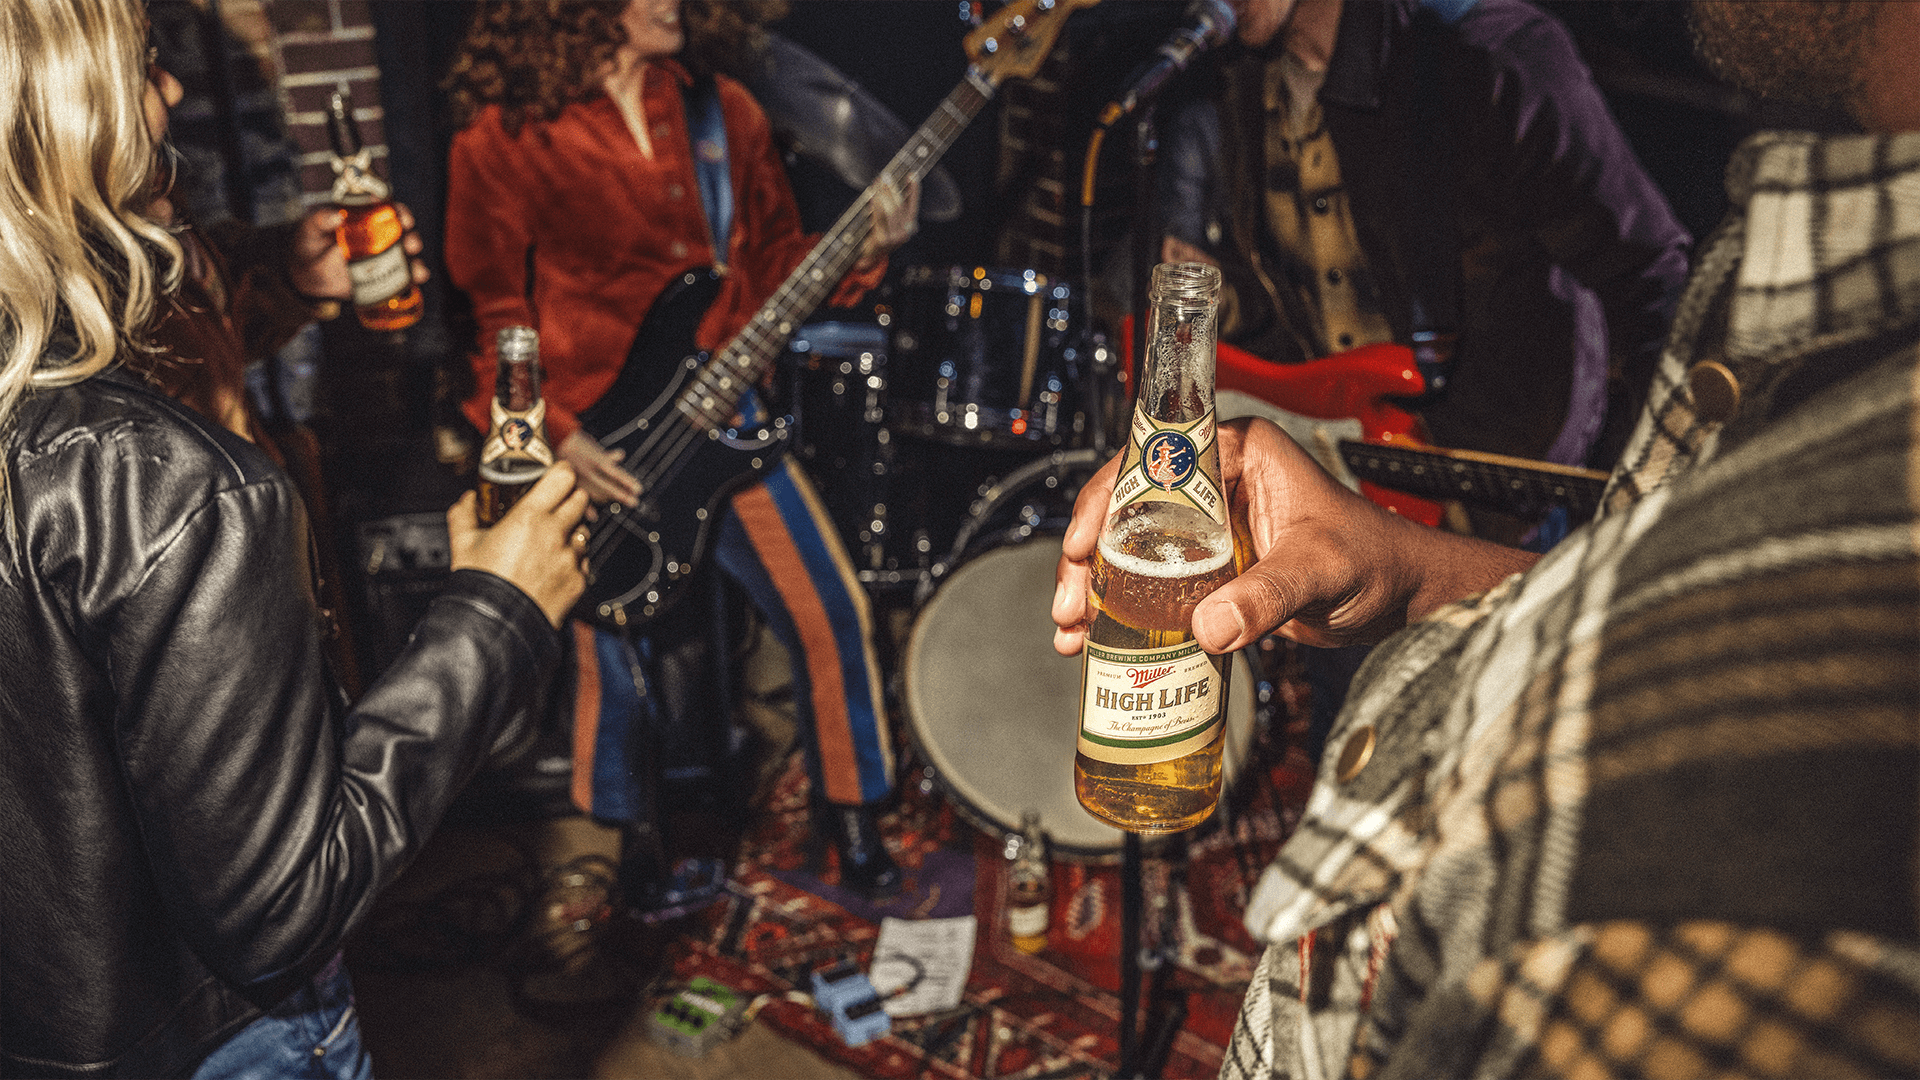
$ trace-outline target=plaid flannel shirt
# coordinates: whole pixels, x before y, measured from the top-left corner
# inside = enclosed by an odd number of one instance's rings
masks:
[[[1223,1077],[1884,1076],[1920,1074],[1920,407],[1920,135],[1827,137],[1770,133],[1743,144],[1727,169],[1734,213],[1702,250],[1644,413],[1598,515],[1529,571],[1406,630],[1376,650],[1354,684],[1302,821],[1251,897],[1247,925],[1270,944],[1250,985]]]

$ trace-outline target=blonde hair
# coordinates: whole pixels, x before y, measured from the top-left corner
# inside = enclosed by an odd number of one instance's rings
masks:
[[[182,251],[173,235],[143,215],[155,196],[160,149],[147,128],[144,106],[148,79],[145,13],[138,0],[5,0],[0,3],[0,242],[0,434],[6,430],[28,392],[75,383],[106,368],[123,349],[138,347],[163,295],[178,286]],[[0,506],[6,494],[0,478]]]

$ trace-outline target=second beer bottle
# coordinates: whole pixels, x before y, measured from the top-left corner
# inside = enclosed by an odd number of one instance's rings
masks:
[[[498,522],[518,499],[539,480],[556,459],[545,431],[545,406],[540,387],[541,378],[537,332],[527,326],[508,326],[496,334],[497,369],[495,394],[490,406],[490,427],[478,459],[478,515],[482,526]]]
[[[1212,812],[1221,792],[1229,657],[1207,655],[1193,638],[1190,622],[1199,601],[1239,572],[1221,479],[1214,407],[1215,340],[1220,273],[1201,262],[1156,265],[1150,282],[1147,348],[1130,435],[1091,566],[1090,621],[1084,651],[1080,731],[1075,759],[1075,792],[1088,813],[1124,830],[1149,834],[1195,827]]]

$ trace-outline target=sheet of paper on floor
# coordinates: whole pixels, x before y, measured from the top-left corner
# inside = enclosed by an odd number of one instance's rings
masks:
[[[977,927],[974,915],[950,918],[917,920],[883,918],[868,975],[888,1014],[895,1017],[913,1016],[950,1009],[959,1004],[970,972]],[[920,980],[895,998],[885,996],[912,982],[917,973]]]

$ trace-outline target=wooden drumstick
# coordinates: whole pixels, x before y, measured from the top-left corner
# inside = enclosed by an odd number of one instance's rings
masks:
[[[1040,344],[1040,334],[1043,300],[1042,289],[1031,294],[1026,329],[1021,374],[1017,400],[1021,408],[1027,410],[1031,420],[1030,398]]]

